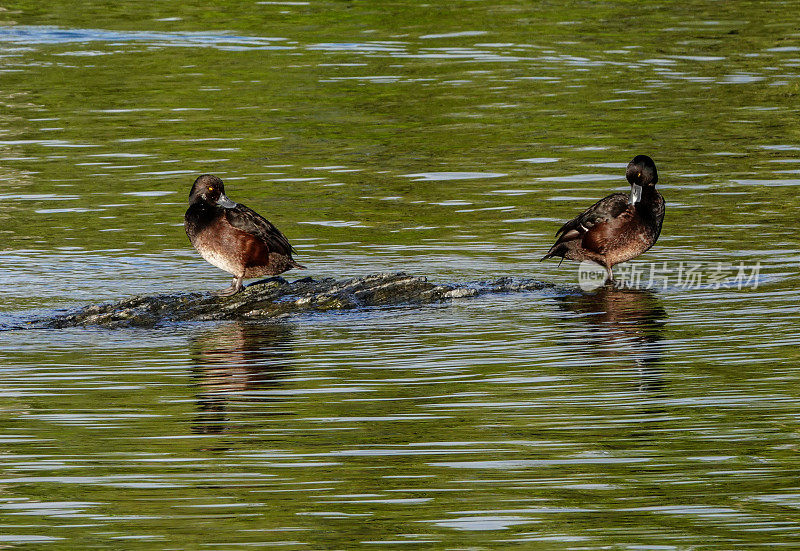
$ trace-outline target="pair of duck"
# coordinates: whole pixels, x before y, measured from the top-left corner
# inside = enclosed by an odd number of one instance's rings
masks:
[[[222,179],[212,175],[202,175],[195,180],[190,193],[190,205],[185,215],[185,229],[192,244],[208,262],[234,276],[231,286],[217,293],[221,296],[233,295],[243,288],[242,279],[280,274],[293,268],[305,268],[293,259],[294,249],[284,235],[272,224],[250,208],[232,201],[225,195]],[[542,260],[554,257],[579,261],[588,260],[605,267],[609,281],[613,281],[612,266],[639,256],[655,244],[660,234],[665,210],[664,200],[655,188],[658,178],[656,167],[652,159],[645,155],[637,155],[627,166],[626,177],[631,187],[631,194],[614,193],[602,199],[562,226],[556,233],[557,239]]]

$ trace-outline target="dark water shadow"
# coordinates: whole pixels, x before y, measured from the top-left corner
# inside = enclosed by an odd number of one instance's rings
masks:
[[[197,385],[197,404],[198,414],[193,425],[193,432],[204,433],[221,433],[229,430],[233,422],[231,416],[232,406],[250,411],[257,415],[269,410],[269,403],[281,400],[264,392],[281,386],[283,379],[291,374],[293,343],[292,326],[283,323],[229,322],[201,330],[190,338],[189,349],[193,365],[192,369]]]
[[[610,286],[604,286],[592,293],[564,296],[559,299],[559,306],[564,310],[581,315],[580,319],[593,329],[590,333],[590,342],[593,353],[600,355],[627,358],[639,374],[638,386],[640,391],[651,392],[664,392],[664,382],[663,370],[659,367],[664,351],[662,340],[667,314],[656,294],[648,290],[630,289],[622,289]]]

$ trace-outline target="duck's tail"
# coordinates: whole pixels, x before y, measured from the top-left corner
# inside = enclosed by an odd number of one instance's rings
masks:
[[[546,254],[546,255],[542,257],[540,261],[555,257],[560,257],[561,259],[560,265],[568,251],[566,243],[562,242],[558,242],[552,246]]]

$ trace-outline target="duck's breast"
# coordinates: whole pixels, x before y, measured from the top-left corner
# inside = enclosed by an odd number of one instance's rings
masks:
[[[227,272],[237,276],[242,274],[248,258],[252,253],[240,231],[232,228],[223,217],[216,219],[194,233],[190,238],[193,245],[203,258],[211,264]]]

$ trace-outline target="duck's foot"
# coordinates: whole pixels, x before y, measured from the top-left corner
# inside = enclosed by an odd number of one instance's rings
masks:
[[[234,295],[243,289],[242,278],[237,278],[235,277],[232,282],[231,286],[225,289],[218,291],[212,293],[213,295],[222,297]]]

